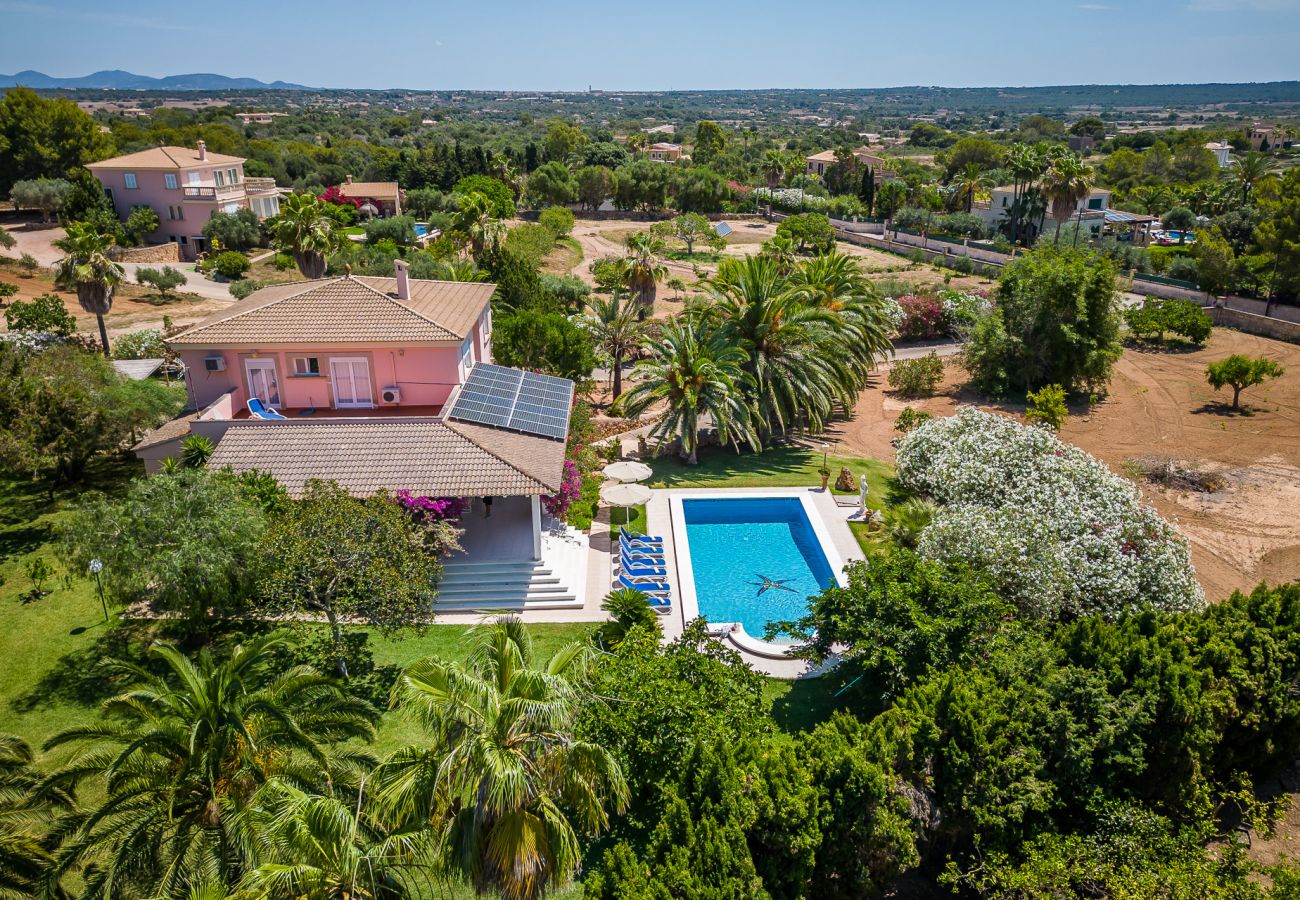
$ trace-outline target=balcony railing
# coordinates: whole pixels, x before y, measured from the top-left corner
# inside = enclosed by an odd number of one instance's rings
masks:
[[[214,200],[220,197],[228,197],[237,194],[241,196],[244,192],[244,182],[231,184],[226,184],[218,186],[210,185],[188,185],[184,187],[184,199],[191,200]]]
[[[266,177],[246,177],[243,183],[245,190],[249,193],[264,193],[276,191],[277,186],[274,178]]]

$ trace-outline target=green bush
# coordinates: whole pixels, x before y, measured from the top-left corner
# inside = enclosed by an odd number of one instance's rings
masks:
[[[895,430],[905,434],[934,417],[928,411],[918,410],[908,406],[901,411],[894,424]]]
[[[242,208],[233,213],[216,213],[203,225],[202,234],[221,249],[242,251],[257,246],[261,239],[261,230],[257,215],[250,209]]]
[[[231,250],[219,253],[210,263],[212,270],[228,279],[238,279],[250,268],[250,262],[245,255],[236,251]]]
[[[1131,334],[1138,340],[1164,340],[1167,332],[1173,332],[1197,344],[1203,344],[1209,337],[1213,329],[1212,319],[1199,304],[1187,299],[1159,299],[1148,297],[1143,306],[1130,308],[1124,311],[1125,322]]]
[[[548,227],[539,223],[524,223],[508,230],[504,243],[504,249],[522,259],[535,269],[555,246],[556,236]]]
[[[835,245],[835,231],[826,215],[819,213],[805,213],[791,216],[781,222],[777,228],[777,235],[787,236],[795,242],[798,251],[810,250],[814,252],[829,252]]]
[[[539,215],[538,222],[552,233],[555,239],[567,236],[571,233],[576,220],[573,211],[561,206],[551,206],[543,210]]]
[[[7,303],[8,299],[16,294],[18,290],[18,286],[12,283],[0,281],[0,305]]]
[[[888,384],[902,396],[910,398],[931,396],[942,381],[944,372],[944,364],[935,352],[931,352],[924,357],[894,362],[888,376]]]
[[[174,267],[165,266],[159,269],[148,267],[142,268],[137,271],[136,277],[139,284],[153,287],[162,297],[167,297],[171,291],[187,282],[186,276]]]
[[[296,263],[291,255],[286,253],[276,253],[271,260],[272,267],[279,271],[286,271],[295,267]]]
[[[235,299],[240,300],[244,299],[266,285],[262,282],[250,279],[241,279],[230,283],[228,289],[230,293]]]
[[[1027,393],[1028,408],[1025,419],[1031,424],[1044,424],[1059,432],[1068,417],[1068,408],[1066,404],[1066,392],[1060,385],[1045,385],[1040,391]]]
[[[417,239],[413,219],[408,216],[397,216],[395,217],[370,219],[364,226],[366,243],[373,246],[387,241],[401,247],[408,247],[413,245]]]
[[[68,312],[61,298],[54,294],[44,294],[30,301],[15,301],[5,311],[4,316],[8,332],[21,332],[44,333],[65,337],[72,335],[76,330],[75,318]]]
[[[120,336],[113,343],[112,354],[115,359],[128,360],[163,358],[167,356],[167,349],[162,340],[160,332],[156,329],[145,329]]]

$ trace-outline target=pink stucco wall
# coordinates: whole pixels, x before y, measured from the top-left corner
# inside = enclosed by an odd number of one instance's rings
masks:
[[[243,164],[239,163],[170,170],[139,169],[134,171],[113,169],[94,170],[95,177],[109,190],[118,216],[124,220],[136,206],[149,206],[158,216],[161,224],[156,231],[146,236],[147,240],[157,243],[175,240],[181,247],[182,257],[193,259],[196,251],[195,240],[200,239],[203,226],[214,213],[232,207],[247,207],[248,201],[242,188],[230,189],[228,171],[236,169],[238,184],[244,183]],[[226,185],[215,199],[185,198],[185,187],[213,188],[215,184],[215,169],[221,169]],[[134,174],[137,187],[133,189],[126,186],[128,174]],[[176,188],[168,188],[166,177],[169,173],[175,177]],[[196,185],[190,182],[191,172],[199,176]]]
[[[287,408],[315,407],[324,410],[333,406],[330,359],[339,358],[365,358],[375,407],[398,409],[407,406],[438,406],[444,404],[459,381],[459,345],[421,346],[378,345],[361,347],[341,345],[311,347],[239,349],[179,349],[179,355],[186,366],[194,402],[201,409],[229,391],[234,409],[243,409],[249,399],[246,360],[273,360],[280,393],[280,406]],[[473,329],[474,359],[490,359],[490,338],[482,321]],[[311,376],[295,376],[294,357],[316,357],[320,374]],[[401,388],[401,403],[383,404],[381,390],[391,385]],[[207,372],[204,359],[216,356],[225,358],[225,371]]]

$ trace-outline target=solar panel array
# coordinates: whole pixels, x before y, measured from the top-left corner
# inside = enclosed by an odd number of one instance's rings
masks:
[[[450,418],[467,422],[498,427],[560,440],[565,439],[573,393],[573,381],[484,363],[477,363],[467,378],[449,414]]]

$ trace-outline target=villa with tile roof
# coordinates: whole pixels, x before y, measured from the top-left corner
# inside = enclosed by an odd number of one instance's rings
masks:
[[[233,213],[242,208],[251,209],[261,220],[279,213],[279,189],[272,178],[244,177],[244,158],[207,151],[205,141],[199,140],[195,149],[175,146],[161,146],[89,164],[85,167],[100,181],[119,218],[125,220],[134,208],[150,207],[159,218],[159,228],[147,237],[153,243],[176,243],[181,259],[193,259],[209,248],[201,229],[216,212]]]
[[[421,496],[470,498],[472,506],[462,522],[465,557],[449,562],[440,593],[445,601],[471,603],[475,609],[513,602],[565,606],[578,602],[585,587],[585,554],[572,549],[580,539],[562,524],[545,521],[540,498],[559,492],[563,476],[573,382],[494,365],[491,354],[493,284],[412,279],[399,259],[393,277],[344,276],[269,286],[215,313],[167,341],[184,366],[192,411],[148,436],[134,448],[150,473],[159,471],[165,458],[178,456],[188,435],[202,435],[215,445],[208,466],[270,473],[295,497],[314,479],[331,480],[358,496],[406,490]],[[576,570],[565,580],[554,574],[567,566]]]
[[[350,174],[342,185],[338,186],[340,197],[356,201],[363,206],[369,204],[375,208],[375,215],[386,217],[401,215],[401,191],[398,182],[355,182]]]

